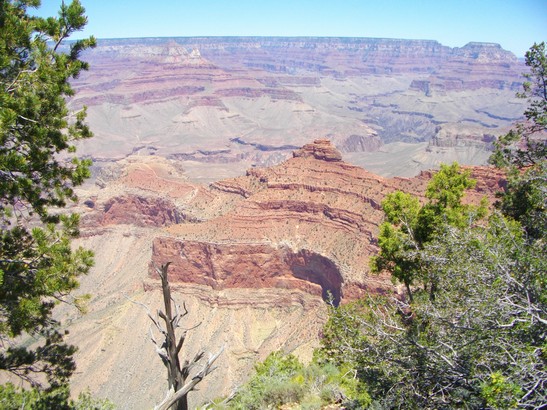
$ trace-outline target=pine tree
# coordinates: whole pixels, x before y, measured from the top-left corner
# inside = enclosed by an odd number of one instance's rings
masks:
[[[82,183],[89,174],[90,160],[81,160],[74,156],[76,141],[92,136],[85,122],[85,110],[69,112],[65,99],[74,94],[69,81],[88,67],[80,58],[81,51],[96,44],[93,38],[66,43],[70,35],[84,27],[87,22],[84,9],[78,0],[74,0],[68,5],[63,2],[57,17],[43,18],[32,16],[28,9],[39,7],[40,0],[0,1],[0,297],[0,370],[15,374],[35,386],[47,380],[44,387],[51,390],[62,387],[76,367],[72,358],[76,348],[66,344],[56,322],[52,317],[52,310],[58,302],[68,300],[69,293],[78,286],[77,276],[88,272],[93,262],[92,253],[82,248],[72,249],[70,240],[78,235],[78,216],[60,212],[67,202],[77,199],[73,188]],[[36,337],[37,343],[21,343],[30,336]]]
[[[547,65],[546,46],[544,42],[532,46],[525,56],[525,61],[530,71],[524,74],[526,80],[523,84],[523,91],[517,94],[518,97],[527,99],[529,105],[524,114],[525,120],[519,123],[507,134],[500,137],[495,144],[495,150],[489,160],[493,164],[500,168],[505,169],[508,175],[508,182],[506,190],[500,194],[501,199],[499,207],[505,215],[512,217],[521,223],[527,233],[529,240],[533,241],[541,238],[547,230],[546,204],[547,192],[547,165],[546,161],[547,155]]]

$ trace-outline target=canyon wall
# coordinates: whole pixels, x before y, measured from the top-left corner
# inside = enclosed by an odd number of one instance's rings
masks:
[[[422,196],[433,171],[423,172],[413,178],[385,178],[343,161],[342,155],[329,140],[318,139],[293,151],[290,159],[271,167],[250,167],[244,175],[203,185],[196,184],[188,178],[177,160],[153,156],[131,156],[102,168],[95,174],[96,184],[88,183],[78,190],[81,202],[73,209],[82,213],[81,238],[78,243],[96,251],[96,264],[89,276],[82,278],[81,293],[91,293],[88,315],[76,316],[65,307],[63,321],[69,324],[69,341],[81,347],[77,357],[78,369],[71,382],[76,393],[88,388],[96,395],[111,398],[122,409],[150,408],[162,399],[165,391],[165,370],[150,341],[150,323],[147,314],[153,314],[163,303],[155,267],[170,262],[169,275],[175,301],[190,311],[183,326],[190,329],[183,356],[192,356],[200,348],[213,353],[224,347],[217,369],[190,398],[192,406],[230,392],[251,374],[254,363],[277,349],[294,353],[308,361],[319,342],[322,327],[327,317],[327,302],[344,303],[369,293],[392,293],[398,291],[388,275],[371,275],[368,268],[369,257],[378,251],[376,238],[383,215],[380,205],[385,195],[399,189]],[[477,204],[484,195],[491,199],[504,183],[503,175],[490,167],[472,167],[472,174],[479,182],[467,195],[465,201]]]
[[[148,314],[161,306],[161,294],[154,266],[171,261],[170,274],[176,300],[189,308],[187,355],[193,355],[199,346],[212,353],[225,346],[218,369],[191,398],[192,407],[230,391],[248,377],[255,363],[277,348],[309,359],[327,316],[326,299],[341,304],[368,293],[397,292],[388,275],[370,275],[367,261],[378,250],[376,238],[383,215],[380,204],[387,193],[400,189],[422,197],[435,165],[455,160],[470,165],[478,184],[465,200],[476,204],[484,194],[491,199],[504,183],[502,174],[483,165],[494,139],[521,117],[525,103],[513,97],[520,86],[523,64],[497,44],[473,43],[457,48],[446,47],[435,41],[335,38],[203,38],[100,40],[98,47],[85,54],[92,68],[74,81],[73,109],[87,104],[89,121],[96,137],[79,145],[79,152],[94,159],[93,180],[80,189],[81,202],[73,209],[82,213],[82,236],[78,243],[96,251],[96,265],[90,275],[82,279],[81,293],[92,293],[88,315],[81,316],[62,310],[70,329],[70,341],[81,347],[73,383],[76,392],[90,388],[93,393],[113,399],[123,409],[150,408],[164,396],[164,369],[150,342]]]
[[[401,143],[422,144],[419,155],[385,156],[384,164],[372,165],[374,171],[393,177],[393,164],[419,165],[408,167],[408,177],[441,161],[457,160],[463,163],[479,165],[487,158],[493,136],[499,135],[522,115],[524,103],[513,97],[520,86],[525,67],[516,57],[496,44],[471,43],[458,48],[450,48],[435,41],[353,38],[294,38],[204,37],[200,38],[160,38],[101,40],[96,48],[85,53],[92,69],[74,81],[76,95],[72,102],[74,107],[88,105],[89,120],[96,137],[79,145],[80,151],[94,158],[97,163],[123,158],[131,154],[156,155],[183,161],[191,179],[208,182],[238,175],[251,166],[270,166],[289,158],[293,149],[315,138],[330,138],[350,162],[363,166],[369,153],[381,153]],[[214,164],[210,171],[198,164]]]

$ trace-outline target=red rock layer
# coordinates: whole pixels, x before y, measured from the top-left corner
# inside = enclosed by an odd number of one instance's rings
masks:
[[[381,203],[387,193],[399,190],[422,196],[433,172],[423,172],[416,178],[382,178],[363,169],[343,162],[340,154],[328,140],[319,139],[295,151],[292,158],[279,165],[267,168],[250,168],[245,176],[216,182],[207,189],[177,178],[176,161],[160,162],[131,160],[122,172],[115,195],[101,200],[94,198],[89,206],[93,208],[84,219],[84,228],[128,224],[155,229],[162,227],[162,231],[152,233],[156,238],[153,243],[152,262],[157,265],[172,261],[170,271],[174,282],[191,283],[220,290],[226,288],[291,288],[326,298],[329,292],[337,301],[360,296],[365,291],[379,292],[393,287],[388,276],[371,276],[368,267],[370,257],[378,251],[376,238],[383,215]],[[492,199],[503,183],[502,175],[489,167],[472,167],[472,176],[478,180],[477,187],[466,196],[466,202],[478,203],[484,195]],[[119,194],[122,185],[129,193]]]
[[[371,276],[368,269],[368,258],[377,252],[376,235],[383,216],[380,204],[387,193],[400,189],[418,195],[422,195],[432,173],[422,173],[419,177],[411,179],[401,178],[387,179],[376,176],[363,169],[343,162],[338,151],[327,140],[318,140],[296,151],[293,158],[276,167],[250,169],[245,176],[213,184],[215,190],[237,195],[240,199],[230,211],[198,224],[180,224],[169,227],[166,232],[169,236],[156,238],[152,258],[155,263],[173,262],[174,279],[189,283],[206,284],[214,288],[231,287],[282,287],[288,285],[316,294],[324,294],[324,290],[339,289],[340,299],[359,296],[366,289],[388,289],[391,285],[388,278]],[[339,274],[338,285],[320,285],[320,279],[310,280],[313,285],[302,283],[303,277],[295,274],[288,255],[302,255],[303,252],[328,261]],[[484,194],[492,198],[499,185],[500,175],[487,168],[476,168],[473,176],[480,179],[476,189],[468,196],[467,201],[477,203]],[[304,258],[304,270],[320,278],[328,269],[319,265],[312,267],[311,259]]]
[[[172,263],[169,273],[170,281],[206,285],[217,290],[228,288],[249,288],[256,289],[267,288],[298,289],[328,299],[331,295],[335,304],[340,303],[342,288],[342,276],[334,263],[325,257],[306,250],[301,250],[295,253],[285,246],[277,248],[268,244],[242,243],[225,244],[188,241],[181,242],[175,238],[159,237],[154,240],[152,257],[153,261],[150,270],[151,274],[155,275],[154,267],[168,262]]]
[[[177,210],[174,204],[170,201],[159,198],[150,198],[138,196],[122,196],[110,199],[104,206],[102,217],[99,222],[102,226],[117,224],[129,224],[137,226],[165,226],[181,222],[184,218]]]

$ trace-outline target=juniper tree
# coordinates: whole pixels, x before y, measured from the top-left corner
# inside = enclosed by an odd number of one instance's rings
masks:
[[[547,375],[545,349],[547,330],[547,305],[545,247],[540,241],[532,245],[527,242],[520,225],[499,215],[493,215],[487,227],[469,226],[462,228],[446,225],[419,251],[421,259],[435,275],[438,287],[433,300],[427,292],[417,287],[412,303],[390,296],[368,296],[355,303],[332,309],[323,344],[326,355],[339,364],[348,364],[357,369],[360,378],[374,401],[383,408],[435,409],[442,408],[465,408],[469,409],[492,408],[540,408],[547,403]]]
[[[503,213],[519,221],[525,229],[530,240],[538,240],[547,229],[546,205],[547,189],[547,166],[546,162],[547,154],[547,65],[546,46],[544,42],[532,46],[525,56],[525,61],[530,71],[524,74],[526,80],[523,84],[523,91],[516,96],[527,99],[529,105],[524,114],[524,121],[519,122],[509,133],[500,137],[495,143],[495,150],[489,159],[490,163],[506,170],[508,177],[508,182],[506,190],[500,194],[501,199],[499,206]]]
[[[437,231],[445,224],[453,226],[465,226],[469,220],[474,220],[485,216],[486,206],[484,200],[479,207],[463,204],[462,199],[466,190],[475,186],[476,181],[470,178],[470,171],[461,169],[457,162],[450,165],[441,165],[441,169],[434,175],[427,187],[425,195],[428,202],[421,206],[418,198],[400,191],[388,194],[382,203],[385,219],[380,228],[378,239],[380,250],[379,254],[371,259],[372,272],[388,271],[392,277],[405,285],[408,297],[412,300],[413,294],[411,285],[420,284],[429,289],[430,297],[434,297],[436,287],[435,280],[428,272],[427,266],[420,257],[420,252],[426,244],[436,235]]]
[[[52,317],[52,310],[59,301],[67,301],[70,292],[78,286],[78,276],[87,272],[93,262],[91,252],[82,248],[72,249],[71,240],[78,235],[78,215],[59,212],[70,201],[77,199],[73,188],[82,183],[89,174],[90,161],[78,159],[74,154],[76,141],[92,136],[85,122],[85,110],[70,112],[65,99],[74,94],[69,81],[88,67],[80,58],[81,52],[95,43],[93,38],[75,41],[67,45],[66,40],[75,32],[82,29],[87,21],[84,9],[78,0],[62,4],[57,17],[41,18],[33,16],[28,9],[39,7],[40,0],[0,0],[0,291],[0,369],[19,376],[34,386],[47,381],[46,387],[54,389],[65,384],[75,367],[72,356],[76,348],[66,344],[56,322]],[[40,341],[30,345],[19,343],[24,335],[37,336]],[[39,372],[45,377],[35,377]]]

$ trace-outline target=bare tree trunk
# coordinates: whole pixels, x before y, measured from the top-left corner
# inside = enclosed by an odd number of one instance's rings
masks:
[[[173,389],[176,393],[184,385],[185,377],[180,366],[179,353],[182,347],[186,333],[185,331],[179,342],[180,346],[177,346],[177,342],[175,332],[174,320],[177,319],[177,325],[179,313],[173,319],[172,304],[172,298],[167,275],[169,263],[162,265],[160,270],[156,269],[158,272],[161,280],[165,311],[165,316],[159,310],[158,315],[164,320],[166,328],[164,344],[167,354],[168,360],[166,364],[168,375],[168,382],[169,390]],[[171,408],[173,410],[188,410],[187,397],[185,393]],[[187,314],[186,308],[181,317]]]
[[[169,394],[156,409],[187,410],[188,406],[187,396],[201,380],[215,369],[212,365],[221,353],[222,349],[205,363],[202,369],[187,382],[193,367],[197,365],[204,355],[204,351],[199,351],[192,360],[186,360],[181,364],[179,355],[185,341],[187,333],[191,329],[184,329],[177,338],[176,332],[180,327],[180,322],[188,313],[185,304],[181,307],[175,303],[172,297],[167,274],[170,263],[155,268],[161,280],[165,312],[158,310],[156,318],[148,310],[148,315],[156,328],[161,334],[163,339],[160,343],[155,339],[152,330],[150,331],[152,340],[156,347],[156,351],[162,360],[167,369]],[[163,321],[164,325],[160,322],[159,318]]]
[[[167,397],[164,400],[160,405],[155,408],[155,410],[167,410],[176,403],[179,403],[183,397],[186,404],[187,400],[187,396],[188,392],[192,391],[197,384],[208,374],[215,369],[211,367],[215,361],[222,352],[223,348],[215,355],[211,356],[201,371],[196,374],[187,384],[183,386],[177,391],[172,393]]]

